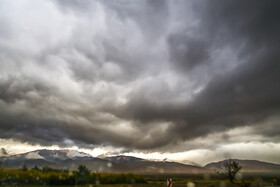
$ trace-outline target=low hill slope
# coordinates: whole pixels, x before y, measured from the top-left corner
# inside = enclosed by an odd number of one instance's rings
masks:
[[[254,173],[269,172],[274,172],[272,173],[279,172],[280,174],[280,165],[278,164],[271,163],[259,161],[257,160],[246,160],[232,159],[239,163],[242,167],[241,172],[250,172]],[[222,160],[224,161],[217,162],[213,162],[208,164],[204,166],[204,168],[212,170],[216,170],[226,162],[229,160]]]

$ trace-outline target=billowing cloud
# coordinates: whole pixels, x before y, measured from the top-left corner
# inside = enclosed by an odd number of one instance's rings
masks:
[[[279,121],[278,117],[280,110],[280,92],[279,37],[279,1],[212,1],[207,3],[200,1],[177,2],[161,1],[121,1],[117,2],[107,1],[59,1],[55,0],[43,1],[26,1],[14,2],[6,0],[1,3],[0,12],[0,138],[24,142],[30,144],[46,146],[77,146],[81,148],[93,148],[97,146],[111,146],[128,150],[171,152],[190,150],[202,148],[217,149],[222,141],[232,144],[256,141],[260,143],[279,143],[279,134],[275,130]],[[243,142],[237,142],[229,132],[237,128],[250,128]],[[200,144],[195,145],[194,140],[200,140]],[[213,141],[212,145],[202,143]]]

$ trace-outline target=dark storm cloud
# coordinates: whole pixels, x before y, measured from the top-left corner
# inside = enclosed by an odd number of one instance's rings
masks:
[[[178,68],[183,68],[183,72],[190,70],[194,67],[199,65],[205,62],[209,57],[209,45],[206,41],[204,38],[204,40],[200,39],[196,39],[176,33],[176,34],[169,36],[168,40],[169,44],[171,59],[169,59],[180,67]]]
[[[0,138],[12,138],[25,142],[52,145],[90,147],[102,144],[141,149],[157,149],[171,145],[175,146],[183,141],[206,136],[212,133],[226,131],[235,127],[250,126],[261,123],[268,124],[270,117],[280,115],[280,86],[279,43],[280,39],[279,8],[279,1],[211,1],[207,2],[193,1],[186,3],[162,1],[74,1],[37,1],[37,9],[27,2],[22,3],[29,11],[15,11],[15,4],[6,2],[6,9],[1,7],[0,20],[1,28],[0,54]],[[266,137],[271,136],[274,126],[266,130],[254,133]]]
[[[166,0],[160,1],[155,1],[151,0],[141,1],[137,0],[135,1],[122,1],[118,2],[110,1],[103,1],[105,5],[109,7],[113,12],[117,13],[117,14],[121,20],[133,19],[139,26],[139,28],[147,38],[147,42],[152,41],[156,39],[161,36],[165,31],[167,27],[168,23],[168,16],[169,12],[168,7],[168,3]]]
[[[245,62],[231,72],[214,77],[202,91],[191,102],[181,106],[176,106],[168,104],[163,104],[167,101],[162,101],[161,105],[154,104],[152,100],[138,96],[128,104],[127,114],[130,114],[132,119],[143,121],[143,122],[161,120],[174,122],[174,126],[169,129],[174,132],[173,137],[186,138],[192,138],[205,135],[210,132],[220,131],[236,126],[251,125],[270,116],[279,114],[280,104],[279,93],[280,95],[280,87],[278,83],[280,79],[279,52],[279,37],[280,25],[276,23],[279,18],[278,14],[279,2],[269,3],[263,1],[242,3],[238,1],[223,2],[219,1],[215,2],[210,2],[197,12],[202,15],[200,28],[207,30],[205,32],[217,42],[215,47],[221,47],[234,44],[232,46],[242,48],[238,59]],[[192,68],[192,66],[199,65],[203,59],[207,57],[203,44],[195,45],[185,37],[175,35],[169,40],[174,40],[174,45],[179,44],[190,45],[190,52],[184,47],[185,51],[171,47],[171,54],[175,60],[183,67]]]
[[[248,42],[251,44],[258,44],[262,47],[266,45],[276,44],[275,39],[279,37],[277,33],[279,32],[280,26],[276,23],[279,21],[279,17],[280,13],[277,11],[280,6],[279,1],[275,0],[270,2],[262,1],[248,2],[236,1],[230,0],[232,1],[223,2],[216,0],[207,3],[198,5],[197,8],[198,13],[202,18],[202,27],[204,27],[208,33],[216,37],[220,37],[223,41],[227,42],[235,40],[244,40],[244,42]]]
[[[140,96],[131,100],[127,107],[126,115],[131,115],[131,119],[139,120],[144,122],[151,121],[169,121],[174,122],[174,135],[179,133],[183,135],[178,137],[186,137],[191,138],[195,137],[219,130],[222,130],[236,126],[248,125],[257,121],[262,120],[271,115],[279,114],[280,98],[279,100],[280,88],[277,80],[280,80],[279,72],[280,68],[278,61],[280,60],[278,53],[271,51],[262,55],[258,55],[249,62],[240,66],[229,74],[218,76],[209,83],[204,90],[200,93],[189,103],[182,106],[165,104],[163,100],[161,105]]]
[[[159,59],[162,59],[160,52],[157,52],[158,42],[166,30],[167,23],[165,23],[168,15],[168,7],[165,1],[160,2],[148,1],[134,1],[130,2],[124,1],[117,2],[107,1],[86,1],[82,2],[76,1],[53,1],[61,10],[67,10],[67,13],[75,15],[90,24],[83,26],[85,30],[78,28],[74,28],[73,34],[76,38],[71,44],[71,48],[70,54],[74,51],[84,59],[77,59],[72,56],[65,57],[69,63],[70,68],[76,79],[94,82],[101,79],[111,82],[115,82],[121,83],[133,81],[141,76],[159,72],[155,68]],[[101,24],[98,19],[103,16],[105,17]],[[83,38],[82,34],[90,35],[88,38]],[[114,71],[114,76],[110,72],[108,76],[108,71]],[[102,28],[99,33],[95,34],[99,28]],[[154,50],[146,50],[149,48],[154,48]],[[99,17],[98,13],[103,14]],[[82,64],[81,60],[86,61]],[[98,24],[94,24],[95,20]],[[60,47],[65,48],[65,46]]]

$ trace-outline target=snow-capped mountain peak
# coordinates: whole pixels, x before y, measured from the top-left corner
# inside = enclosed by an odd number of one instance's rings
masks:
[[[0,151],[0,156],[7,156],[8,154],[6,150],[7,149],[1,148]]]
[[[43,159],[45,158],[41,156],[38,151],[34,152],[30,152],[25,155],[25,158],[28,159]]]
[[[80,152],[76,150],[62,150],[60,151],[65,152],[68,158],[83,157],[91,157],[91,155],[81,152]]]
[[[72,159],[73,160],[80,158],[84,158],[82,159],[88,158],[92,158],[92,156],[88,154],[74,150],[67,150],[69,149],[61,150],[50,150],[42,149],[44,150],[40,150],[29,152],[23,154],[17,155],[25,159],[42,159],[48,161],[54,161]]]

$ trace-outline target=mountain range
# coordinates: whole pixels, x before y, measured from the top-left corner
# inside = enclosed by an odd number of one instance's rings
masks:
[[[186,164],[166,160],[160,161],[153,161],[135,157],[122,155],[118,156],[104,157],[94,157],[88,154],[74,150],[49,150],[43,149],[15,155],[5,155],[0,157],[0,160],[5,168],[21,168],[25,164],[29,169],[36,165],[39,167],[47,166],[57,168],[77,169],[78,166],[82,164],[86,165],[89,169],[96,172],[129,173],[151,173],[155,174],[166,173],[190,173],[194,174],[201,173],[209,173],[218,169],[226,160],[218,162],[213,162],[208,164],[203,167],[193,162],[187,161]],[[242,172],[280,172],[280,165],[271,163],[263,162],[255,160],[236,160],[242,167]]]

